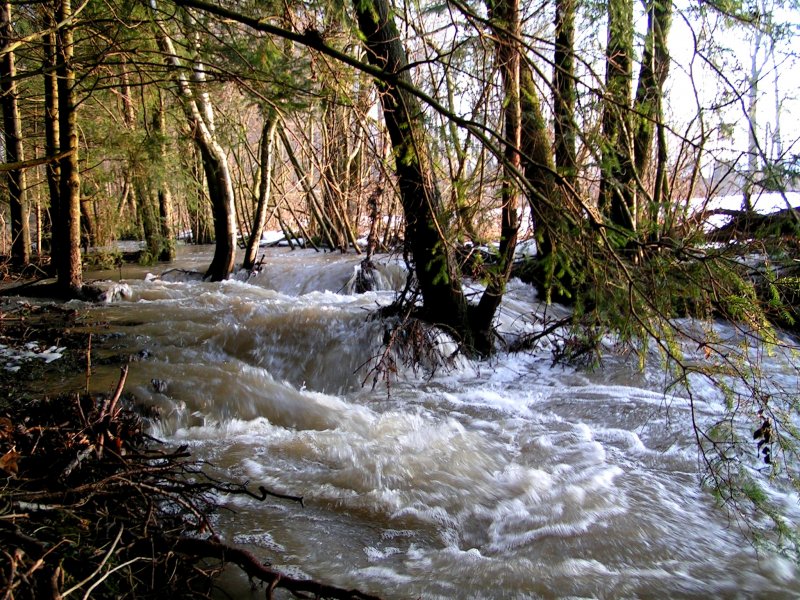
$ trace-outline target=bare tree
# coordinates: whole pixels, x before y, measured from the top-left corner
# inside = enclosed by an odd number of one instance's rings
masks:
[[[191,35],[190,46],[195,54],[195,61],[191,68],[191,79],[186,77],[186,69],[177,53],[171,36],[168,32],[165,24],[155,12],[155,0],[152,4],[157,30],[158,43],[177,84],[182,104],[190,129],[192,137],[200,153],[212,206],[216,247],[214,256],[205,276],[212,281],[225,280],[233,270],[236,250],[236,225],[233,187],[225,151],[219,143],[215,132],[214,113],[209,95],[203,88],[206,79],[204,66],[197,55],[199,48],[199,33],[193,30],[192,18],[187,11],[184,16]]]

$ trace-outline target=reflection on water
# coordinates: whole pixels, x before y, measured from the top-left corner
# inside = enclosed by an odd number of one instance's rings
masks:
[[[131,366],[127,389],[143,402],[157,406],[163,417],[154,435],[189,446],[223,475],[305,498],[306,508],[275,500],[259,503],[243,498],[221,499],[236,511],[219,515],[217,525],[222,536],[249,547],[279,568],[393,598],[793,598],[800,588],[798,572],[790,562],[772,555],[758,556],[699,486],[697,452],[687,430],[688,408],[680,398],[668,398],[621,362],[595,374],[551,365],[549,353],[506,356],[433,374],[401,372],[390,388],[363,386],[371,360],[379,353],[383,325],[368,318],[371,310],[392,300],[403,279],[401,266],[390,260],[382,268],[382,290],[356,296],[348,291],[359,257],[271,249],[264,269],[253,277],[213,284],[194,281],[177,271],[149,280],[127,279],[126,297],[91,310],[116,332],[99,351],[147,354]],[[514,282],[504,305],[503,328],[532,331],[537,325],[526,318],[538,308],[533,290]],[[719,408],[711,398],[694,403],[698,418],[711,417]],[[176,266],[201,269],[207,253],[187,257]]]

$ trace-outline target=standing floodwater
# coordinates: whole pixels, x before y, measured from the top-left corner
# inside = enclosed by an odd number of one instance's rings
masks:
[[[727,516],[699,486],[699,465],[685,401],[662,395],[658,372],[638,374],[622,360],[612,360],[596,373],[552,365],[551,352],[499,356],[483,363],[462,362],[433,373],[400,368],[388,391],[380,378],[373,389],[372,359],[382,351],[383,324],[368,317],[375,308],[390,302],[403,280],[402,268],[391,261],[381,267],[382,290],[355,296],[347,290],[359,257],[276,250],[269,252],[264,270],[247,280],[205,284],[178,270],[151,281],[128,279],[125,297],[91,311],[111,325],[103,350],[145,356],[130,367],[127,389],[143,402],[157,406],[162,418],[153,435],[186,445],[220,475],[305,498],[305,507],[278,500],[229,499],[234,512],[219,514],[217,532],[234,543],[245,545],[279,569],[392,598],[798,598],[800,576],[792,562],[771,554],[758,555]],[[534,328],[526,318],[538,309],[534,291],[514,282],[504,302],[503,328]],[[713,400],[697,398],[695,418],[711,418],[720,409]],[[797,497],[786,495],[787,509],[797,516]]]

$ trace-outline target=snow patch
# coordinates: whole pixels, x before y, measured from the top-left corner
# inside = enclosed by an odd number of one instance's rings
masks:
[[[27,363],[33,360],[41,360],[48,364],[58,359],[62,358],[65,347],[51,346],[44,349],[40,349],[38,341],[26,342],[22,347],[16,347],[0,344],[0,362],[5,370],[12,372],[17,372]]]

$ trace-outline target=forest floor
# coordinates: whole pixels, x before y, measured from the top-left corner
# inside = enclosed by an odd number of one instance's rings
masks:
[[[0,397],[0,410],[6,408],[11,400],[22,400],[64,391],[64,386],[86,372],[90,348],[90,338],[83,324],[78,322],[79,312],[59,304],[33,304],[21,299],[7,297],[0,299]]]

